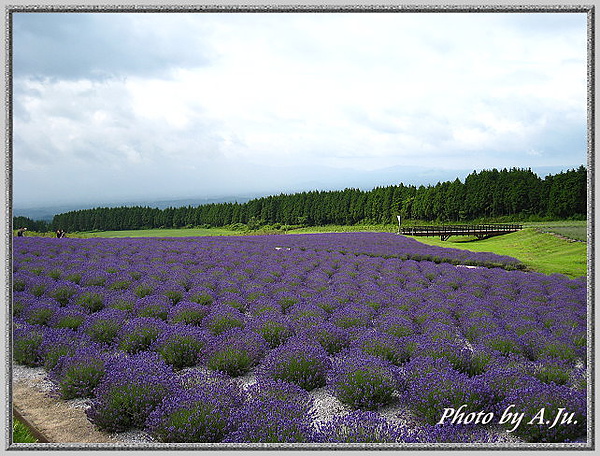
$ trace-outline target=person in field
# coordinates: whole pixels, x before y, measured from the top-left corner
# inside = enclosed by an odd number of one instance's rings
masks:
[[[17,232],[17,236],[19,237],[23,237],[24,236],[24,232],[28,229],[25,227],[21,227],[23,228],[19,228]]]

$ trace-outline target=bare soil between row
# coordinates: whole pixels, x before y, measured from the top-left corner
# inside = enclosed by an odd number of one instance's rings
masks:
[[[60,399],[49,396],[47,392],[42,391],[36,385],[41,381],[37,380],[18,380],[13,383],[12,395],[13,407],[22,417],[51,443],[120,443],[109,434],[97,430],[92,423],[87,420],[84,410],[71,407]]]

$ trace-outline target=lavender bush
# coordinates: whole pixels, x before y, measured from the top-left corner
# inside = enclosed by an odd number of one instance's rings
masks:
[[[526,386],[522,386],[512,390],[499,405],[497,409],[506,410],[512,406],[516,410],[524,414],[522,425],[516,427],[509,422],[505,424],[516,435],[528,442],[566,442],[573,441],[585,434],[587,420],[585,392],[580,390],[574,390],[565,386],[553,383],[531,382]]]
[[[341,416],[335,416],[329,421],[320,425],[317,438],[319,442],[326,443],[415,443],[421,442],[416,435],[417,433],[405,426],[390,422],[377,413],[367,411],[357,410],[349,414]]]
[[[151,352],[144,352],[131,356],[118,356],[114,359],[107,360],[105,366],[106,372],[98,385],[93,392],[94,397],[91,407],[85,410],[89,420],[99,428],[111,432],[124,431],[133,428],[142,428],[151,412],[167,397],[171,395],[177,386],[176,379],[171,368],[162,360],[158,354]]]
[[[101,380],[105,373],[105,362],[106,356],[97,346],[90,345],[74,350],[68,355],[61,357],[53,368],[49,373],[49,378],[57,385],[60,397],[64,399],[69,399],[81,397],[92,397],[94,390]]]
[[[94,292],[83,292],[76,298],[75,303],[76,305],[80,306],[89,312],[93,313],[103,309],[105,305],[104,300],[104,296],[102,293]]]
[[[245,316],[239,311],[229,306],[222,305],[220,306],[214,306],[209,314],[204,318],[203,323],[206,328],[214,334],[218,335],[232,328],[240,328],[244,327],[246,320]]]
[[[38,349],[38,353],[41,360],[42,364],[46,370],[52,369],[57,363],[60,357],[72,354],[78,346],[84,346],[89,344],[89,339],[80,337],[76,332],[68,328],[43,328],[43,340]]]
[[[178,370],[198,364],[200,354],[207,345],[212,342],[213,336],[205,330],[194,326],[182,325],[174,325],[166,328],[151,345],[150,349],[157,351],[162,357],[166,363],[172,366],[176,370]]]
[[[253,443],[297,443],[314,441],[314,435],[315,431],[312,424],[314,417],[312,412],[307,413],[304,407],[295,403],[272,398],[250,400],[244,403],[240,408],[233,411],[231,418],[233,430],[224,438],[223,442],[234,443],[248,442]]]
[[[327,322],[323,322],[315,325],[298,333],[299,335],[304,338],[317,342],[326,350],[328,354],[333,355],[348,347],[350,344],[350,336],[349,331]]]
[[[87,315],[80,307],[75,305],[76,306],[71,306],[61,307],[55,310],[51,317],[48,321],[48,325],[55,328],[66,328],[75,330],[81,326],[86,321]]]
[[[208,305],[204,305],[189,301],[180,301],[179,303],[169,308],[167,316],[167,320],[171,323],[181,323],[190,325],[201,326],[204,318],[208,315],[210,308]]]
[[[235,409],[241,406],[242,402],[241,393],[233,391],[230,384],[224,383],[199,384],[194,387],[185,389],[178,389],[171,395],[165,398],[149,415],[145,425],[148,432],[153,438],[160,442],[177,442],[186,443],[209,442],[221,442],[231,429],[230,416]]]
[[[256,365],[264,353],[267,347],[266,341],[259,335],[251,331],[238,328],[234,328],[225,332],[216,338],[203,356],[204,362],[207,367],[211,369],[224,372],[231,376],[238,376],[243,375]]]
[[[59,308],[50,302],[41,300],[38,301],[29,305],[23,312],[24,320],[28,323],[32,325],[48,325],[50,321]]]
[[[479,378],[471,378],[459,372],[450,369],[427,373],[408,382],[407,390],[401,395],[403,400],[417,416],[429,424],[435,424],[440,420],[441,412],[446,408],[452,408],[457,409],[465,404],[468,412],[487,410],[493,405],[493,395],[487,384]]]
[[[363,335],[357,339],[353,341],[350,347],[363,352],[363,353],[377,357],[396,365],[400,365],[406,362],[411,357],[408,349],[404,343],[403,339],[384,333],[377,331],[365,331]]]
[[[357,350],[350,350],[335,360],[327,382],[332,388],[336,397],[342,402],[355,409],[375,410],[394,401],[396,392],[404,387],[402,376],[399,370],[392,364],[384,359],[366,354]]]
[[[121,329],[127,319],[128,315],[126,311],[115,308],[106,308],[89,316],[81,326],[79,332],[89,337],[92,341],[103,344],[110,344],[115,340]]]
[[[121,327],[117,335],[116,340],[119,349],[125,352],[132,354],[149,349],[150,346],[167,327],[165,323],[159,319],[148,317],[138,317],[130,320]]]
[[[139,317],[148,317],[166,320],[169,314],[171,307],[171,301],[166,296],[160,295],[148,295],[137,300],[133,308],[133,313]]]
[[[311,343],[305,339],[299,338],[292,338],[283,345],[273,350],[268,354],[263,363],[260,370],[261,376],[273,379],[279,379],[288,382],[294,383],[309,391],[325,385],[327,372],[331,366],[327,353],[320,345]]]
[[[274,313],[262,313],[251,320],[246,327],[250,330],[262,336],[268,344],[270,348],[275,348],[283,343],[292,336],[294,335],[294,332],[291,319],[288,316],[273,312]]]
[[[13,333],[13,359],[15,363],[27,366],[34,367],[41,365],[42,359],[39,352],[39,348],[43,341],[44,335],[42,328],[40,326],[23,323],[16,323]]]

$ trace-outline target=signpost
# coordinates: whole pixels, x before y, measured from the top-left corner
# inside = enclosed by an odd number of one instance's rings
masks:
[[[398,230],[397,234],[400,234],[401,232],[401,215],[397,215],[398,223]]]

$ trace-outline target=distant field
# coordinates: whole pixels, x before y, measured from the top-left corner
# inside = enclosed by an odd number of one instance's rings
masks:
[[[446,241],[442,241],[437,237],[412,237],[425,244],[464,249],[479,252],[490,252],[514,257],[522,261],[529,269],[547,274],[560,273],[572,278],[584,276],[587,272],[587,243],[568,241],[549,234],[540,233],[533,228],[526,228],[521,231],[477,241],[474,237],[452,237]]]
[[[397,232],[397,225],[381,225],[354,225],[350,226],[338,225],[330,225],[311,227],[300,228],[288,231],[288,233],[320,233],[343,232]]]
[[[586,221],[565,221],[561,222],[546,222],[526,223],[523,231],[476,241],[473,237],[452,237],[445,242],[436,237],[414,237],[425,244],[456,248],[480,252],[491,252],[514,257],[522,261],[529,269],[547,274],[560,273],[572,278],[583,276],[587,274],[587,246],[585,242],[571,242],[546,233],[554,233],[571,239],[586,240]],[[179,237],[244,235],[249,232],[235,231],[222,228],[192,229],[163,229],[95,232],[73,234],[74,237]],[[288,234],[307,233],[375,231],[380,232],[396,232],[398,226],[390,225],[370,225],[352,226],[330,225],[329,226],[309,227],[287,231]],[[252,234],[266,234],[259,231]]]
[[[234,231],[222,228],[212,228],[208,229],[198,228],[187,228],[175,229],[160,229],[138,230],[109,231],[95,232],[88,232],[78,233],[72,236],[75,237],[105,237],[110,238],[133,237],[184,237],[207,236],[216,236],[239,235],[244,233],[240,231]]]
[[[587,221],[562,221],[560,222],[545,222],[527,223],[523,225],[525,226],[534,228],[538,231],[557,234],[574,240],[585,241],[587,240]]]

